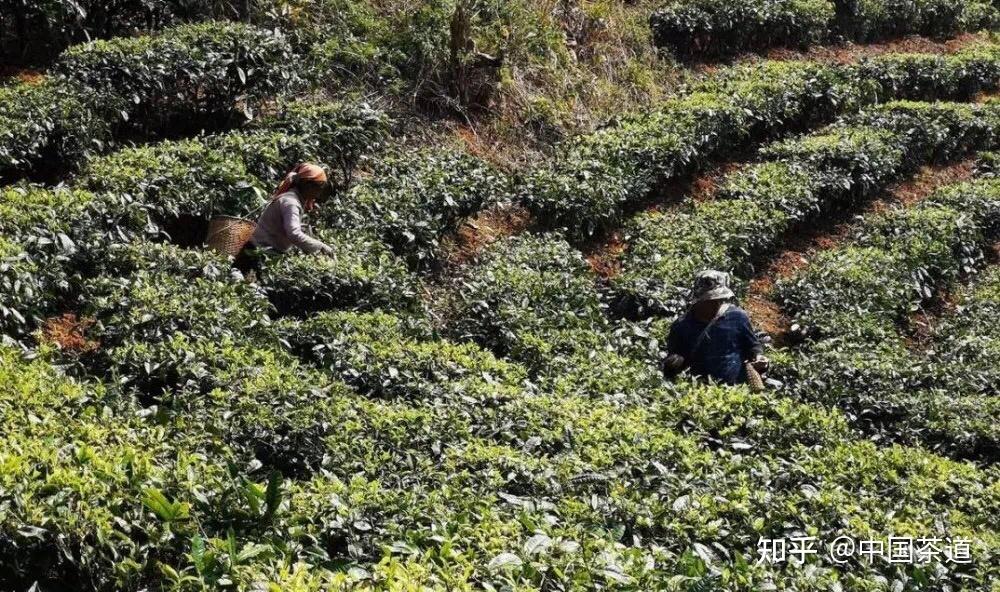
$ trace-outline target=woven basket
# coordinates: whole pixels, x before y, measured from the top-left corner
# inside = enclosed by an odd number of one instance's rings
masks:
[[[766,389],[762,376],[753,365],[751,362],[745,362],[745,366],[749,385],[752,392],[761,392]]]
[[[206,243],[210,248],[224,254],[235,257],[240,253],[253,234],[256,228],[256,223],[247,219],[225,216],[217,216],[210,221]]]

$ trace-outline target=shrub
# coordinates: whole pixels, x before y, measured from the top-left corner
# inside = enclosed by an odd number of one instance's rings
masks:
[[[813,403],[805,403],[769,392],[753,393],[743,388],[725,388],[692,382],[677,384],[677,396],[658,409],[660,420],[669,425],[675,425],[681,433],[700,436],[701,440],[717,440],[760,452],[773,451],[779,454],[795,446],[835,445],[851,436],[848,423],[838,411]]]
[[[212,280],[226,281],[232,277],[230,259],[224,255],[208,249],[192,249],[182,248],[172,244],[143,242],[127,243],[109,244],[103,252],[98,274],[114,278],[124,278],[139,274],[151,274],[160,273],[190,279],[202,278]]]
[[[418,84],[429,82],[421,76],[436,78],[443,67],[448,40],[444,32],[448,29],[446,10],[454,8],[446,2],[430,3],[415,11],[401,7],[377,8],[367,2],[354,0],[292,0],[302,9],[281,16],[276,20],[294,23],[292,35],[307,55],[311,80],[321,86],[339,91],[364,85],[374,85],[386,88],[395,93],[405,92],[407,82]],[[467,9],[478,10],[478,6],[469,5]]]
[[[552,227],[566,227],[571,238],[586,238],[619,220],[625,210],[651,195],[668,180],[697,171],[712,159],[770,136],[818,123],[838,112],[851,110],[875,97],[869,84],[852,82],[846,72],[817,64],[768,62],[761,65],[735,68],[714,80],[695,86],[691,94],[672,101],[649,116],[634,116],[579,139],[561,148],[553,164],[530,175],[521,192],[530,208]]]
[[[859,200],[868,199],[920,164],[950,159],[976,148],[989,147],[996,141],[996,111],[991,107],[973,107],[961,104],[896,102],[871,109],[802,138],[779,142],[764,149],[761,154],[773,161],[752,165],[724,178],[714,200],[690,204],[678,210],[639,215],[626,232],[630,247],[622,262],[622,273],[612,281],[623,313],[642,317],[652,314],[672,315],[681,311],[694,273],[703,268],[722,268],[748,275],[755,258],[771,251],[786,233],[822,213],[850,206]]]
[[[107,352],[110,373],[120,385],[138,389],[144,400],[154,401],[178,422],[204,426],[211,436],[286,476],[301,476],[318,468],[324,457],[323,439],[335,432],[337,414],[345,413],[351,394],[347,387],[303,366],[288,354],[258,343],[238,343],[235,339],[209,340],[192,339],[181,333],[176,333],[159,342],[132,342]]]
[[[835,0],[838,10],[839,29],[854,41],[867,42],[883,38],[916,34],[937,37],[946,37],[961,32],[993,28],[1000,19],[1000,14],[989,0],[965,0],[958,2],[939,0]]]
[[[382,114],[365,106],[349,107],[331,103],[306,104],[290,103],[277,115],[258,122],[255,129],[187,140],[171,141],[126,149],[104,156],[90,158],[79,173],[78,184],[94,190],[126,196],[119,207],[119,227],[138,234],[149,222],[137,209],[145,209],[175,242],[187,245],[200,244],[204,239],[208,221],[218,215],[256,218],[264,205],[263,198],[293,164],[306,161],[329,162],[339,166],[342,174],[349,177],[351,169],[368,150],[376,149],[387,124]]]
[[[16,337],[26,335],[30,327],[39,325],[41,320],[51,310],[51,303],[58,298],[60,284],[65,285],[67,280],[63,273],[49,271],[45,273],[42,268],[22,246],[1,236],[0,239],[0,321],[3,335]]]
[[[92,271],[100,266],[105,252],[110,245],[159,240],[163,238],[161,229],[155,221],[151,205],[134,199],[131,195],[103,192],[95,195],[88,203],[74,227],[71,236],[80,247],[80,256],[76,264],[83,275],[94,275]]]
[[[340,172],[340,186],[346,188],[356,167],[363,156],[376,153],[384,143],[390,122],[386,114],[362,102],[339,103],[294,101],[282,104],[278,112],[256,121],[252,127],[283,134],[289,140],[300,143],[303,147],[298,154],[293,147],[282,147],[277,152],[278,156],[266,158],[241,145],[233,145],[232,149],[241,154],[249,170],[260,179],[278,179],[296,163],[308,160],[320,160]],[[238,143],[239,134],[223,136],[223,143],[229,138]]]
[[[835,14],[834,5],[827,0],[756,0],[739,3],[734,3],[717,0],[683,0],[672,2],[652,15],[650,19],[655,45],[665,47],[684,57],[712,56],[777,46],[790,46],[803,47],[827,41]]]
[[[561,334],[569,338],[568,343],[554,342],[573,347],[576,335],[572,330],[600,328],[606,323],[594,276],[582,255],[565,242],[552,235],[520,235],[496,242],[483,254],[482,261],[458,280],[458,301],[454,303],[453,321],[449,329],[463,339],[471,339],[506,357],[528,340],[541,339],[558,348],[551,340]]]
[[[0,54],[8,58],[46,61],[68,45],[86,40],[132,34],[136,31],[153,30],[175,21],[216,16],[235,16],[228,2],[213,1],[193,3],[182,0],[73,0],[49,0],[29,3],[12,0],[4,0],[0,5],[7,17],[0,25],[0,36],[5,42]],[[18,43],[11,43],[15,37]]]
[[[552,166],[542,168],[532,174],[522,189],[529,207],[552,228],[566,227],[573,238],[583,238],[603,229],[618,219],[624,206],[643,199],[666,179],[684,174],[698,167],[698,163],[723,146],[743,141],[747,131],[747,113],[733,102],[715,94],[703,93],[681,99],[657,111],[651,116],[639,116],[576,140],[558,156]]]
[[[81,296],[85,315],[98,319],[99,325],[94,336],[109,346],[135,341],[152,342],[180,332],[194,338],[216,339],[238,336],[249,339],[268,333],[270,305],[259,290],[238,276],[225,279],[212,279],[202,276],[202,270],[193,270],[192,275],[185,276],[153,271],[117,278],[102,276],[86,282]]]
[[[414,265],[425,265],[437,256],[440,238],[447,232],[455,230],[462,219],[490,204],[502,201],[509,195],[510,183],[507,177],[479,159],[455,150],[436,151],[422,150],[412,153],[404,153],[400,149],[378,161],[378,170],[372,177],[365,179],[324,209],[324,223],[331,228],[356,229],[373,232]]]
[[[71,167],[88,154],[103,149],[110,138],[110,129],[106,122],[95,114],[94,106],[84,93],[73,86],[51,81],[35,85],[26,83],[0,87],[0,180],[31,174],[49,179]]]
[[[217,22],[174,27],[150,36],[97,41],[74,47],[64,52],[54,67],[55,73],[83,86],[99,96],[106,107],[119,110],[128,127],[141,133],[153,133],[178,127],[196,130],[203,126],[218,126],[251,114],[257,103],[282,93],[294,83],[297,73],[287,65],[294,62],[286,41],[281,35],[241,24]]]
[[[873,126],[847,126],[813,134],[802,138],[785,141],[767,147],[760,152],[764,159],[788,162],[810,168],[821,176],[821,183],[828,186],[836,186],[845,201],[871,195],[873,191],[885,187],[889,181],[899,176],[906,166],[907,146],[900,143],[901,137],[892,130]]]
[[[175,241],[185,244],[199,244],[203,241],[208,220],[215,215],[248,216],[260,211],[264,190],[256,179],[248,173],[242,161],[223,151],[209,147],[202,140],[181,140],[122,150],[107,156],[91,159],[82,169],[79,184],[94,191],[129,195],[134,200],[147,204],[157,223],[167,231]]]
[[[211,520],[236,518],[243,506],[226,475],[225,464],[241,462],[222,447],[206,448],[196,429],[186,432],[145,421],[135,406],[109,395],[101,385],[77,384],[58,374],[44,358],[25,364],[9,348],[0,352],[0,428],[4,431],[7,444],[1,454],[4,469],[0,475],[0,502],[6,509],[0,520],[0,572],[5,586],[20,588],[24,586],[79,587],[102,590],[138,588],[148,576],[144,572],[148,562],[180,563],[190,537],[199,532],[198,523],[211,527]],[[213,462],[205,461],[210,451]]]
[[[738,66],[692,88],[691,93],[671,101],[651,114],[629,117],[560,146],[554,161],[530,174],[520,189],[521,200],[544,222],[552,227],[565,227],[571,239],[584,239],[613,225],[629,210],[657,192],[668,179],[682,177],[704,167],[705,163],[728,152],[748,148],[764,139],[812,126],[875,101],[879,97],[963,99],[980,88],[996,88],[999,61],[994,43],[972,47],[942,61],[942,68],[928,71],[923,65],[932,57],[899,61],[891,57],[874,58],[863,66],[828,66],[799,62]],[[949,94],[932,97],[919,96],[933,88]],[[942,78],[956,83],[939,84]]]
[[[943,162],[979,149],[992,147],[1000,136],[1000,110],[995,106],[986,105],[981,107],[944,102],[926,103],[906,101],[895,101],[876,109],[866,111],[851,119],[852,123],[873,127],[893,133],[902,137],[911,160],[919,163],[928,162]]]
[[[89,192],[62,188],[50,189],[29,185],[16,185],[0,189],[0,233],[11,239],[16,239],[37,253],[45,253],[71,255],[76,250],[72,238],[77,219],[96,197]]]
[[[976,268],[983,261],[982,249],[997,223],[998,207],[995,182],[988,180],[960,186],[939,193],[935,198],[921,203],[915,208],[889,212],[883,216],[869,218],[851,246],[821,253],[801,275],[781,285],[782,297],[805,330],[821,329],[825,335],[839,335],[841,330],[822,321],[826,318],[838,318],[837,313],[872,316],[890,324],[901,321],[906,314],[934,296],[940,287],[954,281],[963,273]]]
[[[541,343],[536,348],[535,359],[528,359],[525,363],[533,371],[539,374],[539,389],[558,397],[575,397],[617,404],[633,404],[642,406],[663,395],[664,382],[662,373],[658,366],[626,356],[614,350],[608,336],[580,330],[557,341],[549,344]],[[523,353],[518,352],[520,358],[525,357]],[[538,342],[544,342],[545,338],[539,338]],[[561,344],[563,352],[558,351]]]
[[[380,313],[361,315],[354,313],[322,313],[298,324],[287,324],[281,327],[282,334],[295,351],[373,396],[422,401],[466,401],[475,405],[492,405],[521,395],[526,377],[524,370],[513,364],[498,359],[471,343],[459,344],[441,340],[426,340],[410,337],[399,319]]]
[[[412,309],[418,305],[417,282],[409,273],[404,263],[394,256],[384,244],[362,233],[323,231],[317,236],[335,250],[332,256],[296,254],[265,254],[260,273],[261,284],[279,314],[306,315],[311,312],[330,309],[370,310],[375,309]]]
[[[617,312],[628,317],[643,318],[653,315],[675,316],[688,306],[688,291],[696,273],[707,268],[729,269],[739,272],[734,289],[740,294],[745,287],[738,279],[749,271],[750,255],[764,252],[769,246],[770,238],[791,225],[792,218],[777,208],[749,200],[717,200],[697,206],[691,210],[655,213],[639,216],[628,226],[629,247],[622,261],[622,272],[612,280]],[[815,212],[818,199],[818,183],[805,172],[782,163],[771,163],[745,171],[746,179],[759,183],[753,190],[765,191],[772,190],[790,206],[802,208],[804,212]],[[761,229],[769,229],[767,234],[757,233]]]
[[[991,178],[996,177],[1000,171],[1000,153],[992,152],[983,152],[977,155],[974,172],[976,177]]]
[[[72,277],[78,273],[74,265],[79,254],[79,247],[72,237],[77,220],[94,197],[89,193],[62,189],[50,190],[27,186],[0,189],[0,233],[2,260],[0,264],[0,292],[3,296],[3,302],[0,306],[0,324],[5,334],[22,338],[33,328],[37,327],[46,316],[55,313],[68,294]]]
[[[820,253],[803,273],[779,285],[779,294],[803,331],[814,339],[795,362],[791,388],[806,397],[842,406],[862,428],[898,442],[923,444],[963,458],[987,458],[997,450],[997,432],[988,415],[995,411],[983,398],[982,386],[991,382],[973,353],[914,355],[905,348],[903,329],[911,313],[937,296],[964,275],[983,265],[983,247],[995,239],[1000,222],[1000,188],[993,179],[956,185],[911,208],[901,208],[866,218],[851,245]],[[959,349],[970,340],[960,338],[957,342],[939,342]],[[972,349],[989,348],[989,337]]]
[[[946,37],[962,32],[993,28],[1000,18],[1000,12],[987,0],[964,0],[956,3],[939,0],[758,0],[737,4],[716,0],[676,0],[651,15],[650,23],[656,45],[671,50],[681,57],[700,58],[734,54],[748,50],[759,50],[775,46],[805,47],[824,42],[837,34],[861,43],[883,38],[917,34],[938,37]]]
[[[995,88],[1000,80],[1000,63],[998,59],[998,47],[993,43],[975,44],[952,55],[914,54],[891,54],[863,59],[857,67],[859,77],[874,80],[887,97],[915,100],[932,100],[944,98],[956,99],[970,97],[984,90]]]

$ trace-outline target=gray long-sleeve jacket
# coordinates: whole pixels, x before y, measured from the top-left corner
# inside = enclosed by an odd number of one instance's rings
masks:
[[[292,190],[277,197],[267,206],[258,219],[256,229],[251,239],[254,245],[261,247],[270,247],[282,252],[297,247],[305,253],[314,253],[330,249],[325,243],[307,234],[302,225],[303,206],[296,192]]]

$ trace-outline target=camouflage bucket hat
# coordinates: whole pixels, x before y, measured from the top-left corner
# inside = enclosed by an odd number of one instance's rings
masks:
[[[691,293],[691,298],[693,303],[701,302],[711,300],[716,300],[733,298],[735,295],[730,286],[730,275],[724,272],[713,270],[699,272],[694,282]]]

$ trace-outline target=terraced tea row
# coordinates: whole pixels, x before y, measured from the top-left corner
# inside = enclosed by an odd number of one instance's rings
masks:
[[[522,189],[524,201],[539,218],[553,228],[564,227],[573,239],[585,238],[620,223],[628,211],[643,203],[669,180],[694,172],[724,155],[752,148],[765,140],[824,123],[878,101],[893,99],[966,99],[983,90],[996,88],[1000,81],[1000,56],[995,45],[988,44],[971,47],[951,56],[927,55],[890,55],[867,60],[858,65],[845,66],[795,62],[767,62],[733,69],[725,74],[694,86],[687,94],[645,115],[633,116],[562,146],[553,160],[528,176]]]
[[[735,269],[740,277],[747,277],[753,265],[773,252],[787,234],[836,210],[848,210],[882,192],[887,186],[925,164],[944,161],[995,145],[1000,131],[997,105],[973,106],[963,104],[897,102],[873,108],[806,136],[771,145],[760,151],[764,161],[730,173],[722,181],[714,200],[690,203],[682,209],[640,215],[626,231],[629,247],[623,258],[621,274],[612,280],[621,315],[675,314],[682,308],[687,289],[697,271],[704,268]]]
[[[991,178],[950,187],[918,205],[867,217],[850,245],[820,253],[802,273],[779,284],[779,294],[798,325],[811,340],[792,357],[791,389],[805,398],[843,407],[857,424],[895,442],[923,443],[960,457],[995,460],[998,440],[990,376],[981,358],[992,348],[990,323],[981,317],[955,314],[953,328],[940,328],[938,350],[925,355],[909,351],[905,329],[911,312],[941,296],[963,277],[984,266],[984,251],[995,242],[1000,221],[1000,183]],[[978,348],[950,350],[945,344],[958,345],[979,335]],[[983,294],[990,294],[987,282]],[[981,304],[989,310],[988,299]]]
[[[121,139],[177,134],[179,130],[197,131],[203,127],[217,128],[253,112],[261,102],[292,89],[298,73],[286,65],[293,57],[282,35],[233,23],[207,23],[170,28],[156,35],[94,42],[71,48],[62,54],[46,81],[39,85],[25,83],[0,88],[0,179],[34,173],[43,176],[54,167],[65,172],[89,153],[103,152]]]
[[[922,0],[903,2],[895,0],[753,0],[735,3],[718,0],[673,0],[651,16],[650,22],[656,44],[684,57],[695,58],[712,57],[777,46],[804,47],[844,39],[861,42],[913,34],[941,37],[968,31],[995,28],[1000,22],[1000,13],[989,0]]]
[[[99,588],[137,587],[152,572],[171,589],[230,580],[244,586],[286,581],[282,566],[297,565],[314,589],[348,578],[464,585],[481,582],[539,585],[555,567],[560,582],[646,587],[668,576],[688,585],[702,579],[706,562],[731,571],[734,585],[751,590],[769,581],[791,585],[799,575],[750,563],[758,538],[810,527],[825,535],[831,524],[853,523],[858,536],[912,529],[931,533],[943,513],[958,532],[977,538],[973,552],[985,562],[928,577],[942,586],[956,578],[988,579],[991,534],[976,526],[991,503],[990,475],[907,448],[880,451],[865,443],[845,442],[845,421],[816,408],[712,387],[682,385],[680,399],[668,391],[648,392],[641,406],[605,402],[597,391],[588,397],[530,392],[524,371],[475,348],[435,339],[421,324],[385,315],[329,314],[279,328],[304,355],[344,377],[369,400],[358,398],[333,379],[299,366],[282,353],[267,324],[247,324],[266,304],[224,273],[225,261],[213,256],[166,247],[139,271],[120,275],[140,295],[156,284],[163,295],[142,306],[115,298],[93,298],[99,338],[106,346],[94,371],[138,380],[116,381],[156,408],[156,413],[133,413],[136,422],[155,422],[163,440],[181,449],[195,433],[215,443],[212,454],[184,453],[185,467],[175,470],[155,459],[145,473],[85,473],[89,481],[73,495],[91,505],[93,520],[79,521],[58,513],[47,520],[33,551],[6,555],[24,566],[61,544],[71,552],[85,545],[93,558],[82,576]],[[836,577],[873,582],[893,574],[878,567],[820,565],[820,590]],[[87,463],[46,461],[70,479],[98,461],[112,462],[126,452],[90,441]],[[149,543],[134,548],[117,536],[123,521],[133,534],[148,533]],[[47,496],[25,491],[38,500],[57,500],[65,485],[46,479]],[[87,413],[64,424],[69,432],[91,429]],[[213,473],[198,465],[230,457],[233,467]],[[921,510],[893,519],[887,508],[902,503]],[[933,483],[944,483],[968,504],[956,504]],[[106,532],[107,546],[85,543],[96,532]],[[441,556],[442,547],[461,542],[464,552]],[[798,476],[778,483],[767,477],[777,470]],[[887,488],[885,467],[895,467],[896,487]],[[11,519],[37,524],[16,505]],[[49,517],[54,506],[39,504],[34,515]],[[145,477],[161,470],[181,481]],[[48,573],[58,582],[59,567],[48,566]],[[676,424],[692,434],[685,437],[670,428]],[[237,330],[245,346],[229,341]],[[343,564],[359,569],[344,576]],[[626,531],[630,546],[617,543]],[[162,528],[173,536],[152,536]]]

